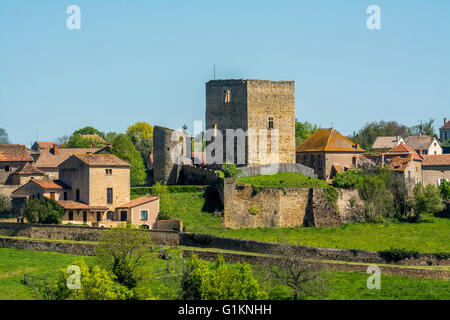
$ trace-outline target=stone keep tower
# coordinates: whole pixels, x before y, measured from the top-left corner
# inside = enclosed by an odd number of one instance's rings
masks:
[[[244,166],[249,166],[273,163],[295,163],[295,102],[294,81],[276,81],[242,79],[238,80],[212,80],[206,83],[206,129],[220,130],[223,136],[224,142],[223,162],[226,163],[226,129],[241,129],[246,133],[250,129],[257,134],[247,137],[245,145],[245,162]],[[259,145],[267,144],[267,156],[260,156]],[[278,133],[278,154],[272,151],[274,144],[276,129]],[[268,130],[266,140],[260,138],[260,129]],[[234,144],[234,163],[237,163],[237,138]],[[253,146],[256,140],[258,147]],[[249,148],[249,142],[252,147]]]

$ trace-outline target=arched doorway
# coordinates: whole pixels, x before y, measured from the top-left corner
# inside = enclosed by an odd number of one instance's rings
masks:
[[[110,221],[114,220],[114,212],[112,211],[108,211],[107,214],[107,220],[111,220]]]

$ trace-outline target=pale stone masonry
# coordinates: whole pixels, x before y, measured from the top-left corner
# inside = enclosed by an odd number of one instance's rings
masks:
[[[242,79],[238,80],[212,80],[206,83],[206,129],[219,130],[223,136],[224,144],[223,162],[227,161],[226,138],[226,129],[236,130],[241,129],[246,132],[250,129],[255,130],[255,136],[247,137],[245,147],[245,162],[244,166],[249,166],[281,162],[286,163],[295,163],[295,98],[294,81],[275,81],[261,80]],[[258,146],[263,142],[259,133],[260,129],[267,130],[267,156],[260,157],[257,147],[253,153],[247,141],[255,141]],[[279,133],[278,144],[278,154],[272,153],[271,144],[271,138],[276,129]],[[237,163],[237,141],[234,145],[234,163]],[[207,158],[211,155],[206,154],[207,162],[212,163]]]

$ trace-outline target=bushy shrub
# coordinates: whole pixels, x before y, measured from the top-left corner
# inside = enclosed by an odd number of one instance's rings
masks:
[[[441,212],[444,208],[443,199],[442,201],[441,193],[438,187],[434,185],[429,184],[424,186],[420,183],[415,186],[413,191],[414,197],[414,210],[419,217],[421,214],[430,213],[435,214]]]
[[[62,207],[54,200],[45,197],[41,199],[27,199],[25,203],[25,207],[22,213],[29,223],[55,224],[60,224],[62,217],[64,213],[64,208]]]
[[[412,258],[417,259],[419,256],[419,252],[415,251],[411,251],[404,249],[396,249],[394,248],[392,249],[380,251],[379,252],[383,258],[384,258],[390,262],[397,262],[405,259],[409,259]]]
[[[192,193],[199,192],[205,190],[205,186],[187,185],[173,185],[167,186],[158,184],[160,185],[155,185],[151,187],[131,187],[131,196],[144,196],[150,194],[158,195],[162,194],[166,192],[171,193]]]
[[[364,180],[366,175],[364,174],[363,170],[357,169],[352,169],[341,173],[337,173],[333,180],[333,186],[337,188],[352,189],[356,189],[361,185]]]
[[[182,299],[187,300],[248,300],[263,299],[267,298],[267,294],[261,290],[258,282],[254,277],[251,267],[245,263],[239,263],[235,266],[225,264],[223,257],[219,255],[217,262],[213,264],[207,262],[199,259],[193,254],[186,262],[182,278]]]
[[[225,163],[224,165],[223,163],[221,170],[223,173],[225,178],[236,178],[240,175],[242,174],[242,170],[238,169],[234,163]]]
[[[0,217],[2,217],[4,215],[9,214],[9,213],[11,209],[11,198],[10,196],[6,194],[0,193]]]
[[[441,195],[444,200],[450,200],[450,182],[446,180],[442,180],[440,186],[440,191]]]

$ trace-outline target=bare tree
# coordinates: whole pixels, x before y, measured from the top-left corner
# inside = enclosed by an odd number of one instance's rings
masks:
[[[293,299],[297,301],[300,293],[307,295],[316,295],[320,294],[326,290],[326,286],[325,282],[320,275],[320,271],[317,266],[317,263],[305,259],[300,250],[295,246],[284,243],[275,248],[272,253],[275,257],[270,263],[271,270],[270,275],[275,282],[287,286],[293,290]]]

